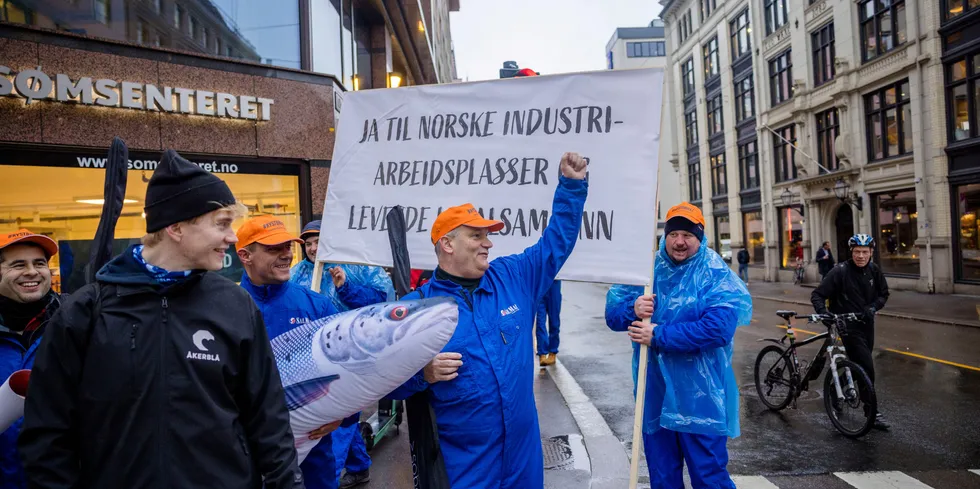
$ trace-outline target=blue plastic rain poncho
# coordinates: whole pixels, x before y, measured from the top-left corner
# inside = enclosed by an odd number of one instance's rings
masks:
[[[340,312],[380,302],[391,301],[395,299],[395,293],[391,278],[382,267],[359,265],[324,263],[324,268],[320,292],[329,298]],[[315,265],[306,258],[292,268],[290,281],[310,289]],[[328,269],[340,266],[346,274],[346,281],[339,290],[335,287]]]
[[[643,430],[648,435],[662,428],[693,434],[739,436],[738,400],[739,394],[732,366],[732,341],[737,325],[749,325],[752,314],[751,297],[747,289],[719,255],[708,247],[704,237],[697,253],[680,264],[674,263],[665,250],[665,237],[661,239],[655,262],[654,279],[655,306],[652,322],[656,324],[653,350],[649,356]],[[643,287],[615,285],[607,293],[606,312],[607,325],[613,330],[625,331],[637,318],[633,309],[635,300],[643,293]],[[639,345],[634,343],[633,376],[635,387],[639,358]]]

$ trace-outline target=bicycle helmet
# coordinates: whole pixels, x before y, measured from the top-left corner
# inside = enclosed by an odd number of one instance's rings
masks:
[[[874,247],[874,239],[870,235],[864,234],[856,234],[849,239],[848,244],[849,248],[852,249],[857,246],[866,247]]]

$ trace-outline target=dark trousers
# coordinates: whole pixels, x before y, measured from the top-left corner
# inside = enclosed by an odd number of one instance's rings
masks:
[[[554,281],[551,287],[539,303],[536,312],[536,323],[537,355],[545,355],[551,353],[557,354],[559,349],[560,315],[562,297],[560,281]]]
[[[874,328],[873,324],[866,328],[866,331],[857,332],[842,336],[842,341],[847,353],[848,358],[856,363],[864,369],[874,386],[875,378],[874,364],[872,355],[874,340]]]

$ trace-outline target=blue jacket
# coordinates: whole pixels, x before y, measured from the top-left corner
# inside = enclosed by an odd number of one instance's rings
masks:
[[[329,298],[337,310],[341,312],[381,302],[395,300],[395,293],[391,279],[382,267],[360,265],[324,263],[324,269],[321,281],[321,293]],[[314,264],[305,258],[292,268],[290,281],[295,283],[307,289],[311,286]],[[332,279],[327,270],[338,265],[346,272],[346,282],[338,290],[334,285]]]
[[[253,299],[261,312],[270,340],[305,323],[336,314],[338,312],[328,299],[292,282],[274,285],[259,286],[252,284],[246,273],[242,275],[241,285]],[[336,474],[336,462],[333,454],[331,435],[326,435],[312,450],[300,466],[303,473],[306,489],[335,489],[339,486]]]
[[[494,259],[474,292],[470,292],[450,281],[432,280],[420,288],[424,297],[453,296],[459,305],[458,327],[443,351],[461,353],[463,364],[456,379],[428,385],[421,371],[388,397],[402,399],[425,389],[435,414],[447,472],[453,488],[533,489],[543,487],[543,457],[533,389],[534,357],[532,347],[536,306],[551,285],[576,243],[587,193],[587,181],[561,178],[555,194],[551,219],[540,240],[522,253]],[[417,291],[407,295],[405,299],[418,298]]]
[[[663,237],[655,260],[654,277],[655,308],[652,322],[656,324],[654,342],[648,360],[643,432],[651,434],[662,428],[691,433],[735,437],[739,436],[738,389],[731,363],[733,338],[737,326],[750,324],[752,312],[751,298],[744,284],[730,269],[720,256],[708,247],[703,238],[697,254],[678,264],[667,255]],[[637,318],[633,309],[635,300],[643,293],[643,287],[615,285],[608,291],[605,313],[607,325],[615,331],[625,331]],[[636,386],[640,346],[634,343],[633,366],[633,381]]]
[[[21,489],[26,487],[26,481],[24,476],[20,453],[17,446],[17,440],[23,424],[22,417],[0,434],[0,489]],[[3,331],[2,317],[0,317],[0,384],[3,384],[15,371],[33,368],[36,352],[41,342],[42,334],[36,334],[29,347],[25,349],[18,336]],[[50,319],[61,304],[61,298],[57,295],[51,295],[52,302],[43,313],[43,319],[45,323]]]

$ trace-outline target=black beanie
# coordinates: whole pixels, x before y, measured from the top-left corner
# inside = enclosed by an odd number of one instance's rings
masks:
[[[225,182],[210,172],[179,156],[176,151],[170,149],[164,153],[147,186],[144,209],[147,233],[152,233],[176,223],[185,221],[234,204],[236,199]]]
[[[704,233],[704,229],[701,224],[697,224],[682,216],[675,216],[666,222],[664,230],[664,234],[666,235],[676,230],[689,232],[697,237],[699,241],[703,239]]]

